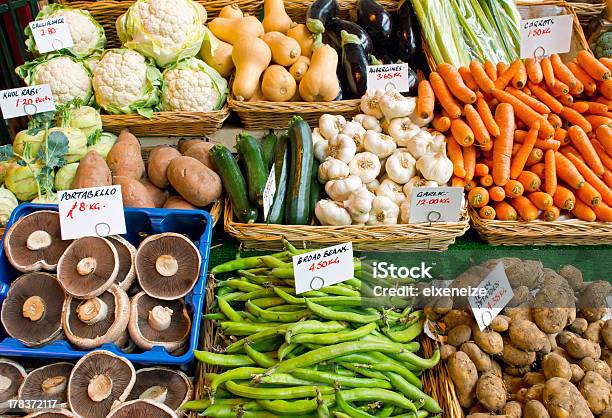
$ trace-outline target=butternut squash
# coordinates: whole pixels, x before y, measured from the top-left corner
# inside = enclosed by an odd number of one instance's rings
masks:
[[[296,62],[290,67],[289,72],[297,82],[300,82],[310,65],[310,59],[304,56],[300,56]]]
[[[218,17],[212,20],[208,25],[211,32],[218,38],[233,45],[242,37],[258,37],[264,34],[263,26],[257,18],[253,16],[248,16],[241,18],[226,18]]]
[[[293,22],[286,12],[284,6],[284,0],[264,0],[264,13],[263,26],[266,33],[276,31],[285,34]]]
[[[223,77],[227,77],[232,73],[234,66],[232,59],[232,45],[222,41],[215,37],[213,33],[209,29],[205,27],[205,34],[200,51],[200,56],[204,62],[213,68]]]
[[[299,85],[299,92],[302,99],[309,102],[332,101],[338,96],[340,88],[336,72],[338,61],[338,55],[334,48],[325,44],[314,50],[312,55],[310,66],[304,75]]]
[[[244,18],[243,13],[237,4],[231,4],[223,7],[219,13],[218,16],[224,18]]]
[[[268,66],[271,60],[271,51],[267,44],[261,39],[257,37],[250,37],[246,36],[239,39],[233,46],[232,57],[236,69],[232,87],[232,91],[237,100],[243,100],[247,101],[256,93],[261,75]]]
[[[297,41],[279,32],[269,32],[260,37],[262,38],[271,49],[273,62],[274,62],[283,66],[290,66],[297,61],[300,56],[301,49]]]
[[[300,44],[301,50],[301,54],[306,57],[310,58],[313,51],[314,39],[313,35],[304,24],[295,24],[295,22],[287,32],[286,35],[296,40]]]
[[[255,92],[252,97],[247,100],[250,102],[256,102],[265,101],[261,88],[261,85],[258,81],[257,86],[257,88]]]
[[[265,71],[263,75],[261,87],[264,98],[269,101],[280,102],[287,102],[294,96],[297,89],[297,85],[296,82],[289,72],[281,65],[270,65]]]

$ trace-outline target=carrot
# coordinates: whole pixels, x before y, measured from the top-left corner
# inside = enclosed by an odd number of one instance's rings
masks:
[[[551,62],[549,58],[545,57],[540,62],[541,67],[542,69],[544,81],[550,90],[554,85],[556,80],[555,80],[553,67]]]
[[[550,113],[550,109],[543,103],[537,99],[532,97],[528,95],[522,91],[511,87],[507,87],[506,91],[511,94],[524,103],[537,112],[542,114],[546,114]]]
[[[570,124],[579,126],[587,133],[593,130],[592,126],[584,116],[577,112],[573,109],[566,106],[565,105],[560,113],[561,116],[567,120]]]
[[[521,148],[521,144],[516,142],[513,144],[512,153],[511,155],[513,156],[512,160],[516,154],[520,149]]]
[[[588,109],[587,113],[592,114],[606,114],[609,110],[609,109],[608,105],[603,103],[598,102],[594,102],[590,101],[592,102],[583,102],[588,105]]]
[[[468,202],[471,206],[476,208],[480,208],[486,205],[489,201],[489,196],[488,192],[485,188],[481,187],[474,187],[468,194]]]
[[[451,123],[451,119],[450,118],[446,116],[436,115],[433,120],[432,123],[433,127],[438,131],[442,133],[447,132],[450,128]]]
[[[504,187],[504,190],[507,197],[514,198],[520,196],[522,196],[525,190],[523,185],[522,184],[522,183],[517,180],[509,180]]]
[[[495,87],[494,83],[489,76],[485,70],[482,64],[478,61],[472,61],[470,64],[469,69],[474,80],[480,89],[489,95]]]
[[[592,207],[594,207],[600,204],[602,200],[602,196],[592,185],[587,182],[583,187],[576,192],[576,196],[585,203]]]
[[[583,176],[587,182],[584,187],[588,185],[593,187],[600,195],[602,201],[609,205],[612,205],[612,191],[608,185],[589,168],[586,164],[576,157],[576,155],[569,153],[567,157],[576,167]]]
[[[532,221],[538,218],[538,209],[527,197],[523,196],[518,196],[512,199],[509,199],[509,202],[519,215],[524,221]]]
[[[611,170],[612,170],[612,157],[609,156],[606,152],[602,144],[596,139],[591,139],[591,143],[596,152],[606,169]]]
[[[603,126],[612,127],[612,119],[606,116],[598,115],[586,115],[585,118],[591,125],[593,129],[597,129],[598,127]]]
[[[571,153],[573,154],[582,161],[584,162],[584,159],[580,154],[577,149],[576,149],[570,144],[569,144],[560,148],[559,150],[563,155],[567,157],[568,154]]]
[[[453,164],[453,171],[454,175],[461,178],[465,178],[466,172],[465,168],[462,148],[457,142],[453,136],[449,136],[447,139],[447,152],[449,158]]]
[[[504,62],[498,62],[496,65],[497,77],[498,79],[505,73],[508,68],[508,64],[507,64]]]
[[[551,195],[547,193],[538,191],[531,193],[526,197],[540,210],[546,210],[553,206],[553,199]]]
[[[555,158],[555,151],[551,150],[547,150],[545,154],[545,175],[544,179],[545,183],[545,192],[552,196],[555,194],[557,187],[556,161]]]
[[[486,60],[483,65],[484,69],[490,80],[494,82],[496,81],[498,74],[497,75],[497,70],[495,64],[489,60]]]
[[[533,94],[542,102],[551,109],[551,111],[558,114],[562,111],[563,105],[554,97],[541,87],[530,82],[528,82],[528,85]]]
[[[562,121],[560,117],[556,114],[552,113],[550,113],[547,119],[549,122],[555,129],[563,127],[562,126]]]
[[[557,152],[555,154],[555,161],[557,172],[557,176],[568,184],[575,189],[579,189],[584,186],[585,182],[584,178],[578,171],[571,161],[561,153]]]
[[[470,182],[465,182],[464,178],[463,180],[465,184],[464,187],[465,191],[469,191],[468,192],[474,188],[475,187],[477,187],[477,184],[475,180],[471,180]]]
[[[497,219],[505,221],[515,221],[518,219],[518,215],[516,211],[510,204],[505,201],[497,202],[493,205],[496,212]]]
[[[531,128],[524,140],[520,149],[514,157],[511,163],[510,176],[512,179],[516,179],[524,169],[525,165],[538,137],[539,123],[536,122]]]
[[[479,98],[476,104],[476,109],[480,116],[487,130],[491,136],[496,137],[500,134],[500,130],[492,114],[491,109],[483,98]]]
[[[570,70],[562,61],[558,54],[552,54],[550,58],[551,63],[555,77],[559,80],[567,85],[571,88],[575,86],[577,81],[576,78]]]
[[[500,135],[495,139],[493,149],[493,167],[492,174],[495,185],[504,186],[510,178],[510,174],[511,156],[513,140],[514,118],[514,112],[512,106],[506,103],[502,103],[496,107],[495,119],[500,129]]]
[[[480,145],[484,149],[488,149],[492,148],[492,143],[490,135],[482,119],[479,114],[473,106],[467,103],[464,108],[465,117],[467,122],[473,133],[475,139]]]
[[[612,71],[612,59],[607,57],[601,57],[599,60],[601,63],[605,65],[608,69]]]
[[[488,175],[483,176],[480,178],[480,182],[481,186],[485,187],[489,187],[493,185],[493,179],[492,175],[488,174]]]
[[[475,174],[476,156],[476,146],[470,146],[468,147],[464,147],[463,152],[464,162],[464,166],[466,173],[465,178],[466,184],[473,180]]]
[[[498,202],[504,200],[506,196],[504,188],[500,186],[494,186],[489,189],[489,194],[490,200]]]
[[[574,102],[571,107],[576,111],[579,113],[583,114],[588,112],[589,108],[588,102],[580,101],[578,102]]]
[[[518,180],[522,185],[525,191],[532,192],[536,191],[541,187],[542,181],[540,177],[536,173],[529,171],[524,171],[519,175]]]
[[[594,211],[596,215],[597,220],[605,222],[612,222],[612,208],[606,204],[602,202],[597,206],[593,208]]]
[[[598,81],[608,80],[611,76],[611,71],[603,64],[596,59],[592,54],[588,52],[583,50],[578,53],[576,57],[577,64],[594,79]]]
[[[486,164],[482,163],[477,163],[475,166],[475,170],[474,175],[477,177],[481,177],[485,175],[489,174],[489,168]]]
[[[567,135],[567,131],[566,130],[561,128],[556,128],[553,137],[554,140],[559,141],[562,146],[565,145],[569,144],[569,139]]]
[[[571,213],[577,218],[585,221],[592,222],[596,220],[596,215],[594,211],[585,203],[578,199],[577,199],[574,207]]]
[[[597,139],[604,148],[608,155],[612,156],[612,128],[607,125],[600,125],[596,130],[596,135]]]
[[[543,179],[545,178],[545,164],[541,162],[534,165],[530,167],[529,166],[529,170],[538,176],[538,178]]]
[[[541,139],[537,139],[534,146],[543,150],[550,149],[554,149],[555,151],[559,149],[561,145],[559,141],[552,139],[547,139],[545,140]],[[520,130],[515,131],[514,141],[520,143],[524,143],[526,136],[527,132]]]
[[[455,99],[451,94],[441,76],[437,72],[432,72],[429,78],[431,86],[439,103],[446,111],[451,118],[455,119],[461,117],[461,108]]]
[[[540,136],[544,138],[548,138],[552,137],[554,133],[554,129],[547,120],[545,120],[542,116],[518,99],[510,94],[504,91],[496,89],[492,94],[502,102],[510,104],[514,110],[515,115],[527,125],[531,127],[537,122],[540,121]]]
[[[536,59],[532,58],[527,58],[525,61],[525,65],[528,77],[530,81],[537,84],[541,83],[543,79],[543,75],[542,70],[540,63]]]
[[[558,185],[555,193],[553,196],[554,205],[562,209],[570,211],[574,208],[576,200],[574,193],[570,190],[564,186]]]
[[[474,134],[471,128],[461,119],[453,119],[451,123],[451,131],[453,136],[460,146],[467,147],[474,143]]]
[[[572,62],[566,65],[576,78],[579,81],[583,84],[584,88],[584,92],[588,95],[593,95],[595,92],[597,87],[594,79],[587,74],[576,62]]]
[[[574,147],[578,150],[580,154],[591,169],[598,175],[602,175],[605,170],[602,162],[584,130],[578,126],[573,126],[568,129],[568,134]]]
[[[555,82],[554,86],[550,87],[549,88],[550,93],[557,98],[562,95],[568,95],[569,91],[569,87],[564,83],[558,80],[555,80]],[[572,99],[567,99],[573,101],[573,97]]]
[[[585,91],[584,85],[583,84],[580,80],[576,79],[576,84],[572,87],[570,87],[570,89],[569,93],[574,96],[578,96],[582,95]]]
[[[523,88],[526,84],[527,80],[527,73],[526,68],[523,62],[519,59],[517,59],[518,63],[518,68],[515,74],[512,79],[512,84],[515,88],[519,89]]]
[[[523,66],[521,59],[516,59],[504,72],[500,71],[500,64],[506,65],[502,63],[498,63],[498,77],[495,83],[495,87],[501,90],[505,89],[507,85],[511,82],[519,70],[521,66]]]
[[[459,67],[458,71],[464,83],[469,89],[473,91],[477,91],[478,90],[478,86],[473,77],[469,68],[462,66],[463,67]]]
[[[606,80],[606,81],[598,83],[597,86],[597,90],[606,98],[612,100],[612,80]]]
[[[553,205],[542,213],[541,218],[542,220],[550,222],[555,221],[560,215],[560,209],[557,207]]]
[[[417,113],[420,117],[424,119],[428,119],[433,113],[435,102],[435,96],[430,84],[426,79],[421,80],[418,86],[417,109]]]
[[[540,162],[544,156],[544,153],[542,149],[538,148],[533,148],[529,155],[525,165],[527,167],[531,166]]]
[[[557,97],[557,99],[565,106],[569,106],[567,107],[573,108],[573,97],[569,94],[563,94]]]
[[[465,187],[465,183],[464,179],[456,176],[453,176],[451,180],[451,186],[454,187],[461,187],[461,188]]]
[[[494,208],[490,206],[487,205],[480,208],[478,212],[479,216],[484,219],[489,220],[494,220],[496,216],[496,213]]]
[[[446,63],[442,63],[437,66],[436,70],[442,78],[453,95],[462,102],[470,104],[476,102],[476,96],[474,92],[466,86],[458,71],[453,65]]]

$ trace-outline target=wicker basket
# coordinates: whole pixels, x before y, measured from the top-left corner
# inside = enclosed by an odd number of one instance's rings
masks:
[[[283,238],[299,247],[315,248],[352,242],[354,249],[362,251],[395,252],[420,251],[424,250],[441,251],[448,249],[449,245],[454,243],[456,238],[463,235],[469,227],[469,218],[465,209],[459,222],[447,223],[418,224],[410,225],[406,224],[375,226],[344,226],[284,225],[253,223],[241,223],[235,222],[230,200],[226,198],[224,213],[224,227],[226,232],[240,241],[245,249],[274,250],[283,248]]]
[[[599,0],[591,3],[583,2],[578,2],[570,1],[571,5],[573,8],[581,24],[584,26],[588,25],[592,19],[597,18],[607,9],[606,0]]]

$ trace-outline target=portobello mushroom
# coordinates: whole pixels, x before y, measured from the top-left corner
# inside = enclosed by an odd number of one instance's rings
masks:
[[[172,409],[162,403],[157,402],[150,400],[143,400],[139,399],[123,403],[118,406],[107,415],[107,418],[177,418],[178,416]]]
[[[178,413],[181,405],[191,399],[193,395],[193,385],[188,377],[181,371],[160,367],[154,367],[141,369],[136,372],[136,382],[127,400],[147,399],[162,403]]]
[[[19,364],[9,359],[4,358],[0,358],[0,414],[4,413],[5,411],[9,409],[9,401],[17,399],[19,388],[27,374],[24,368]]]
[[[43,366],[33,370],[27,375],[19,389],[19,399],[39,401],[56,401],[56,408],[61,408],[63,409],[67,407],[67,390],[68,380],[74,364],[65,362],[61,362]],[[36,410],[26,410],[26,412],[36,412]]]
[[[119,269],[114,282],[123,290],[127,292],[129,290],[135,279],[135,269],[134,264],[136,249],[133,245],[119,235],[106,237],[116,249],[119,261]]]

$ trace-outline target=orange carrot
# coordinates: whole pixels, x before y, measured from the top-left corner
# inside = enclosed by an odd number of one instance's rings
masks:
[[[551,150],[547,150],[545,154],[545,192],[552,196],[555,194],[557,186],[556,161],[555,158],[555,151]]]
[[[512,205],[519,215],[522,220],[527,221],[532,221],[538,218],[538,209],[529,199],[524,196],[518,196],[512,199],[509,199],[509,203]]]
[[[612,156],[612,128],[607,125],[600,125],[596,130],[596,135],[597,139],[605,149],[608,155]]]
[[[506,196],[504,188],[500,186],[494,186],[489,189],[489,194],[490,200],[498,202],[504,200]]]
[[[522,183],[517,180],[509,180],[504,187],[504,190],[507,197],[514,198],[520,196],[522,196],[525,190],[523,185],[522,184]]]
[[[600,62],[590,53],[584,50],[578,53],[576,57],[577,64],[594,79],[598,81],[608,80],[611,76],[611,72],[605,65]]]
[[[489,168],[486,164],[482,163],[478,163],[475,165],[475,169],[474,176],[479,177],[489,174]]]
[[[492,92],[495,87],[494,82],[488,77],[487,73],[482,65],[479,61],[472,61],[469,68],[472,76],[474,80],[480,89],[484,92],[488,94]]]
[[[579,96],[583,94],[585,90],[583,83],[580,80],[576,79],[576,84],[572,87],[570,87],[570,91],[569,93],[574,96]]]
[[[497,77],[498,79],[505,73],[508,68],[508,65],[504,62],[498,62],[496,65]]]
[[[531,152],[530,153],[525,165],[527,167],[531,166],[538,163],[543,159],[544,155],[544,153],[542,149],[538,148],[533,148]]]
[[[505,201],[497,202],[493,205],[496,212],[497,219],[504,221],[515,221],[518,219],[518,215],[516,211],[510,204]]]
[[[528,77],[530,81],[537,84],[541,83],[543,79],[543,75],[542,70],[540,63],[536,59],[532,58],[527,58],[525,61],[525,66],[527,71]]]
[[[573,102],[573,97],[566,97],[562,99],[562,98],[559,97],[564,95],[569,96],[569,87],[564,83],[558,80],[555,80],[555,85],[549,88],[550,93],[555,97],[561,101],[563,103],[564,101],[569,102]]]
[[[522,185],[525,191],[532,192],[536,191],[541,187],[542,182],[541,178],[535,173],[530,171],[524,171],[519,175],[518,180]]]
[[[512,159],[514,159],[514,157],[519,150],[520,150],[521,146],[521,144],[519,143],[515,143],[513,144],[512,155]]]
[[[603,126],[612,127],[612,119],[606,116],[598,115],[587,115],[586,114],[585,119],[591,124],[592,128],[596,130],[598,127]]]
[[[470,146],[468,147],[464,147],[463,151],[464,163],[464,167],[466,172],[465,179],[466,183],[470,182],[474,177],[475,173],[476,157],[476,146]]]
[[[585,203],[592,207],[594,207],[600,204],[602,200],[602,196],[592,185],[587,182],[582,188],[576,191],[576,196]]]
[[[540,61],[541,69],[542,67],[543,77],[545,82],[549,89],[551,89],[554,85],[556,80],[555,80],[553,67],[551,62],[549,58],[545,57]]]
[[[596,215],[597,220],[605,222],[612,222],[612,208],[606,204],[602,202],[597,206],[593,208],[594,211]]]
[[[453,119],[451,123],[451,131],[453,136],[460,146],[467,147],[474,143],[474,134],[471,128],[461,119]]]
[[[482,176],[479,181],[482,186],[485,187],[489,187],[493,185],[493,179],[492,175],[488,174],[489,175]]]
[[[568,134],[574,147],[578,150],[580,154],[591,169],[598,175],[602,175],[605,169],[603,164],[587,135],[583,129],[575,125],[568,129]]]
[[[541,162],[539,163],[532,165],[534,166],[529,167],[530,171],[537,175],[539,179],[544,179],[545,177],[545,164]]]
[[[567,132],[566,130],[561,128],[556,128],[555,131],[553,138],[554,140],[559,141],[562,146],[565,145],[569,144],[569,137],[567,136]]]
[[[587,113],[592,114],[606,114],[609,110],[609,109],[608,105],[603,103],[590,101],[591,102],[583,102],[588,105],[588,109]]]
[[[534,192],[527,195],[528,199],[540,210],[546,210],[553,206],[553,199],[551,195],[547,193],[537,191],[539,192]]]
[[[611,170],[612,170],[612,157],[609,156],[606,152],[604,148],[601,144],[597,139],[591,139],[591,143],[596,152],[606,169]]]
[[[492,94],[502,102],[510,104],[512,107],[516,116],[528,126],[533,126],[538,121],[540,121],[540,137],[545,138],[551,138],[554,133],[554,129],[547,120],[546,120],[538,113],[518,99],[510,94],[504,91],[496,89]]]
[[[562,112],[561,110],[560,115],[573,125],[577,125],[581,127],[586,133],[591,132],[593,129],[591,125],[585,117],[580,114],[573,109],[566,106],[564,106]]]
[[[480,217],[487,220],[491,220],[495,219],[496,213],[494,208],[488,205],[481,208],[480,208],[478,212]]]
[[[451,180],[451,186],[454,187],[465,187],[465,183],[464,179],[456,176],[453,176]]]
[[[471,206],[476,208],[480,208],[486,205],[489,201],[489,196],[488,192],[485,188],[481,187],[476,187],[469,191],[468,198],[468,202]]]
[[[500,130],[492,114],[491,109],[484,99],[480,98],[476,104],[476,109],[488,131],[491,136],[496,137],[500,134]]]
[[[562,126],[562,121],[560,117],[556,114],[552,113],[550,113],[547,119],[549,122],[555,129],[563,127]]]
[[[506,88],[506,87],[512,80],[519,70],[521,66],[523,66],[521,59],[516,59],[504,72],[500,71],[499,65],[503,63],[498,63],[498,77],[495,83],[495,88],[502,90]]]
[[[584,92],[588,95],[593,95],[595,92],[597,87],[594,79],[589,76],[580,66],[574,62],[570,62],[567,66],[576,78],[576,79],[580,81],[584,87]]]
[[[596,215],[594,211],[585,203],[580,200],[581,199],[576,199],[575,205],[571,213],[577,218],[585,221],[592,222],[596,221]]]
[[[489,60],[486,60],[483,65],[486,73],[488,75],[489,79],[495,82],[497,78],[497,70],[495,64]]]
[[[541,218],[542,220],[550,222],[555,221],[560,215],[560,209],[557,207],[553,205],[542,213]]]
[[[521,89],[526,85],[527,79],[527,73],[526,68],[523,62],[519,59],[517,59],[518,63],[518,68],[515,74],[512,79],[512,84],[515,88],[520,89]]]
[[[573,154],[582,161],[584,162],[585,161],[583,157],[580,154],[577,149],[576,149],[570,144],[571,145],[566,145],[560,148],[559,150],[563,155],[567,157],[568,154],[571,153]]]
[[[461,178],[465,178],[466,174],[464,163],[463,153],[462,148],[457,142],[452,135],[447,138],[447,152],[449,158],[453,164],[453,169],[454,175]]]
[[[513,140],[514,118],[514,111],[511,105],[506,103],[502,103],[497,106],[495,116],[495,120],[500,129],[500,135],[494,140],[493,155],[493,167],[492,174],[495,185],[504,186],[510,178],[510,174],[511,156]]]
[[[442,133],[447,132],[450,128],[451,123],[451,119],[450,118],[446,116],[436,115],[433,120],[432,123],[433,127],[438,131]]]
[[[607,57],[601,57],[599,60],[601,63],[605,65],[608,69],[612,71],[612,59]]]
[[[560,148],[560,142],[556,140],[552,139],[547,139],[545,140],[541,139],[537,139],[534,146],[543,150],[552,149],[556,151]],[[514,141],[520,143],[524,143],[526,136],[526,132],[521,130],[516,130],[515,132]]]
[[[477,184],[475,180],[472,180],[466,183],[464,179],[465,184],[464,189],[469,192],[471,190],[475,187],[477,187]]]
[[[606,203],[612,206],[612,191],[601,178],[596,175],[588,166],[573,154],[569,153],[567,157],[576,167],[583,176],[587,182],[584,187],[588,185],[593,187],[600,195],[602,200]],[[582,199],[586,202],[588,200]],[[579,193],[579,197],[581,197]]]
[[[612,171],[608,170],[606,170],[603,176],[604,181],[608,187],[612,188]]]
[[[557,176],[568,184],[575,189],[579,189],[584,186],[585,182],[584,178],[578,171],[571,161],[561,153],[557,152],[555,154],[555,163],[557,172]]]
[[[514,157],[511,163],[510,173],[510,177],[513,179],[519,178],[518,177],[523,170],[530,154],[537,140],[538,136],[539,127],[539,123],[536,122],[531,128],[528,133],[520,149]]]
[[[464,103],[474,103],[476,100],[476,96],[474,92],[466,86],[458,71],[453,65],[446,63],[442,63],[437,66],[436,70],[445,82],[447,87],[455,97]]]
[[[563,94],[557,97],[557,99],[563,104],[561,105],[567,106],[573,108],[573,97],[569,94]]]
[[[587,113],[589,109],[589,106],[587,102],[581,101],[577,101],[579,102],[574,102],[571,107],[576,111],[582,114]]]
[[[426,79],[420,81],[418,86],[417,109],[417,113],[420,117],[424,119],[428,119],[433,113],[435,102],[435,96],[430,84]]]
[[[479,114],[473,106],[469,104],[465,104],[464,111],[467,122],[473,133],[475,139],[483,149],[491,149],[493,144],[492,143],[490,135],[482,119]]]
[[[612,79],[601,82],[597,84],[597,89],[602,95],[608,99],[612,100]]]
[[[558,54],[552,54],[550,58],[551,63],[555,77],[562,82],[566,84],[570,88],[574,87],[577,81],[574,75],[569,69],[562,61]]]
[[[575,196],[572,191],[565,187],[558,184],[555,194],[553,196],[554,205],[562,209],[570,211],[574,208],[576,200]]]
[[[530,96],[532,96],[531,90],[526,86],[521,89],[521,91],[522,91],[526,94]]]
[[[562,111],[563,105],[554,97],[541,87],[530,82],[528,82],[528,85],[533,94],[542,102],[551,109],[551,111],[558,114]]]
[[[537,112],[542,114],[546,114],[550,113],[550,108],[537,99],[528,95],[522,91],[511,87],[507,87],[506,91],[511,94]]]
[[[438,101],[451,118],[455,119],[461,117],[461,108],[455,99],[451,94],[441,76],[437,72],[432,72],[429,79],[432,88]]]
[[[469,89],[473,91],[477,91],[478,90],[478,86],[474,78],[471,73],[470,69],[466,67],[461,67],[457,70],[461,76],[464,83]]]

